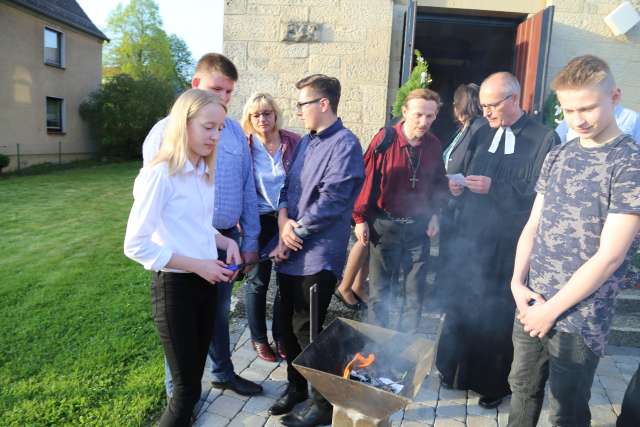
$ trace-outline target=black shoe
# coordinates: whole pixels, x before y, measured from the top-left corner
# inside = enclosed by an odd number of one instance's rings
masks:
[[[361,304],[359,303],[351,304],[346,301],[343,297],[339,290],[334,291],[334,295],[343,305],[349,309],[354,310],[361,310],[362,308]]]
[[[440,383],[441,383],[441,387],[448,390],[453,389],[452,383],[446,380],[443,374],[441,373],[439,373]]]
[[[220,382],[212,381],[212,387],[219,389],[228,389],[233,391],[240,395],[247,396],[255,395],[261,393],[263,389],[262,386],[251,381],[245,379],[234,373],[234,377],[228,381]]]
[[[352,291],[353,294],[356,300],[357,300],[361,310],[368,310],[368,305],[357,293]]]
[[[290,414],[284,417],[280,420],[282,424],[288,427],[315,427],[321,425],[331,425],[332,421],[332,409],[322,409],[315,404],[312,404],[305,412],[299,415],[297,414]]]
[[[478,405],[486,409],[493,409],[499,406],[503,400],[505,396],[496,397],[490,396],[482,396],[479,398]]]
[[[269,415],[279,415],[284,414],[289,412],[299,403],[304,401],[308,398],[308,394],[306,389],[300,390],[292,388],[294,387],[289,386],[285,392],[269,409]]]

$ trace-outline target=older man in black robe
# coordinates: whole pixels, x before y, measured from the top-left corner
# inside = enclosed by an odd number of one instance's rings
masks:
[[[457,251],[461,279],[455,289],[449,290],[454,296],[446,309],[447,314],[436,362],[445,386],[476,391],[481,395],[479,404],[486,408],[495,408],[510,391],[507,381],[513,354],[511,335],[515,309],[509,285],[512,273],[517,240],[528,218],[535,196],[534,188],[546,155],[553,146],[560,142],[557,134],[530,117],[520,109],[520,84],[511,73],[501,72],[489,76],[482,84],[480,90],[480,102],[489,125],[479,130],[471,142],[462,172],[465,176],[464,185],[450,181],[449,187],[452,194],[460,199],[461,205],[459,232],[466,244]]]

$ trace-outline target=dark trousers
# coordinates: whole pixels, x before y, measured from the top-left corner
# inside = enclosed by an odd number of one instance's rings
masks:
[[[152,314],[173,379],[173,394],[160,420],[159,426],[189,426],[193,409],[201,395],[201,379],[206,361],[207,351],[213,333],[215,298],[214,286],[195,274],[158,272],[153,275],[151,291]]]
[[[258,264],[247,274],[245,285],[245,302],[248,322],[252,340],[259,342],[267,342],[266,313],[266,302],[267,292],[271,276],[272,264],[269,260]],[[272,214],[260,215],[260,220],[261,230],[258,241],[261,252],[278,234],[278,228],[277,217]],[[278,291],[274,299],[273,312],[272,332],[274,340],[280,340],[279,324],[280,320],[280,297]]]
[[[628,386],[624,396],[620,415],[617,420],[616,427],[636,427],[640,426],[640,365],[639,365]]]
[[[277,274],[281,300],[281,330],[287,356],[287,377],[290,387],[299,390],[304,390],[307,386],[307,381],[293,366],[292,362],[310,342],[310,298],[309,290],[314,284],[318,284],[318,324],[322,326],[338,279],[331,271],[324,270],[313,275],[305,276],[295,276],[279,273]],[[312,390],[314,401],[322,408],[329,408],[329,404],[320,394]]]
[[[370,283],[369,296],[369,322],[385,327],[389,327],[389,309],[393,283],[399,269],[404,271],[405,293],[402,314],[397,329],[404,332],[415,332],[418,328],[422,310],[423,298],[426,285],[427,265],[430,247],[430,241],[426,234],[427,223],[423,220],[412,223],[404,223],[383,218],[376,218],[371,225],[370,263],[369,274]]]
[[[215,294],[214,298],[213,317],[213,333],[208,352],[212,362],[211,367],[212,377],[213,381],[223,382],[233,379],[234,375],[234,369],[231,355],[229,329],[229,317],[231,296],[233,285],[232,283],[218,283],[211,289]],[[172,376],[170,365],[165,356],[165,389],[168,397],[173,396],[173,387]],[[219,230],[221,234],[233,239],[238,243],[240,235],[236,227],[225,230]],[[218,259],[226,262],[226,252],[223,250],[218,250]]]
[[[587,347],[581,335],[552,331],[542,339],[531,337],[523,328],[522,324],[516,319],[513,328],[514,359],[509,377],[509,383],[512,391],[511,406],[508,427],[536,427],[543,402],[545,383],[549,379],[550,424],[554,426],[589,427],[591,420],[589,406],[590,392],[599,358]]]

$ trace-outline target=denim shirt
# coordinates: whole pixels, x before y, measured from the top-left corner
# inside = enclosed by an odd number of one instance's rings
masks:
[[[332,271],[337,277],[341,276],[346,258],[347,246],[350,233],[351,213],[355,200],[360,191],[364,177],[364,165],[361,145],[356,136],[338,120],[323,132],[307,134],[298,145],[280,197],[280,208],[287,208],[288,217],[295,220],[303,226],[297,230],[299,236],[303,238],[303,249],[299,251],[292,251],[288,260],[279,265],[278,272],[291,275],[312,275],[324,270]]]

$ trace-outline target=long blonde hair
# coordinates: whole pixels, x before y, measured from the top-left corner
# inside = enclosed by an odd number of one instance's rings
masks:
[[[188,134],[187,130],[188,122],[206,105],[213,104],[221,106],[226,113],[227,109],[221,98],[214,94],[200,89],[189,89],[181,94],[173,104],[164,133],[160,150],[156,157],[150,162],[150,166],[164,162],[168,164],[169,175],[173,175],[177,172],[181,171],[188,160],[189,149],[188,144]],[[214,174],[216,149],[211,154],[205,157],[205,161],[210,171],[208,179],[212,183]]]

